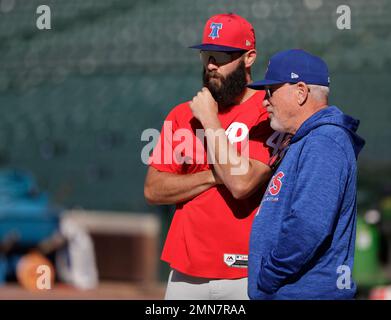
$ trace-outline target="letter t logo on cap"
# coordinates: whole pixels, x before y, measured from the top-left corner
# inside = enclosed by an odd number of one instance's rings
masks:
[[[212,30],[210,34],[209,33],[209,37],[213,39],[218,38],[219,38],[219,30],[222,29],[223,25],[222,23],[211,23],[210,27]]]

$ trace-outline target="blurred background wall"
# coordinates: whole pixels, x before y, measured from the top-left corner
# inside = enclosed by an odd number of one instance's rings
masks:
[[[143,184],[147,167],[141,161],[141,150],[147,144],[139,139],[146,128],[160,129],[164,119],[170,109],[179,103],[191,99],[201,86],[201,66],[197,52],[186,47],[200,42],[204,24],[210,15],[224,12],[235,12],[247,18],[254,26],[257,39],[258,59],[252,76],[256,80],[263,76],[269,57],[277,51],[289,48],[303,48],[324,58],[329,65],[331,76],[331,102],[361,121],[359,133],[368,141],[359,160],[359,211],[362,216],[370,209],[376,209],[381,218],[391,213],[391,147],[389,87],[391,82],[391,2],[386,0],[367,1],[363,0],[243,0],[239,1],[207,0],[0,0],[0,163],[2,168],[21,168],[29,170],[37,179],[41,188],[47,190],[56,202],[70,208],[134,212],[148,212],[158,215],[162,221],[162,243],[171,218],[172,207],[149,207],[143,198]],[[42,4],[49,5],[52,15],[52,30],[41,31],[36,28],[36,8]],[[351,30],[339,30],[335,24],[339,15],[335,12],[342,3],[351,8]],[[161,266],[162,280],[166,275],[166,266]]]

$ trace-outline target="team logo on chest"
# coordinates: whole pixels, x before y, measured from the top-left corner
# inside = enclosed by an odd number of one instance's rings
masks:
[[[225,132],[231,144],[239,142],[245,140],[249,133],[249,130],[245,123],[238,122],[234,122],[230,124],[230,125],[226,130]]]
[[[274,196],[278,195],[281,189],[283,184],[282,179],[284,177],[284,173],[281,171],[274,175],[270,183],[268,188],[268,192],[273,196]]]

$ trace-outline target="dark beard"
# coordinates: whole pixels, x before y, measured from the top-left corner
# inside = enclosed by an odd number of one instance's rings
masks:
[[[246,71],[244,61],[241,61],[237,68],[235,70],[225,77],[221,75],[214,71],[207,71],[204,67],[203,74],[203,85],[208,88],[214,98],[218,104],[220,111],[225,110],[234,105],[237,104],[238,98],[243,94],[247,84],[246,77]],[[216,85],[214,81],[210,82],[212,78],[216,79],[217,77],[220,81],[220,85]]]

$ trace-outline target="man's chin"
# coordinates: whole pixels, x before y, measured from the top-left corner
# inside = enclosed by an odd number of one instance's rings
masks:
[[[282,127],[276,120],[273,116],[272,114],[271,118],[269,113],[270,125],[270,127],[275,131],[283,132],[283,128]]]
[[[213,89],[217,89],[217,90],[221,88],[222,84],[221,80],[217,78],[213,78],[209,79],[208,83],[208,87],[212,87]]]

